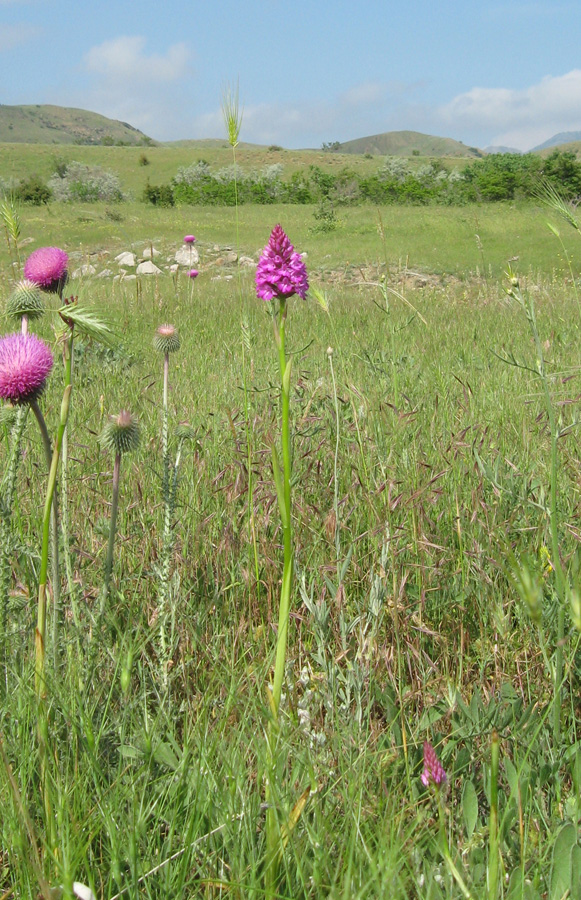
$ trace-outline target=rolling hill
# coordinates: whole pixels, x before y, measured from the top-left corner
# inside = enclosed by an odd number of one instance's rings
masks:
[[[26,105],[12,106],[0,104],[0,142],[13,143],[68,144],[96,145],[109,144],[147,145],[154,143],[145,134],[127,123],[113,120],[99,114],[80,109],[48,105]]]
[[[411,131],[392,131],[340,143],[338,150],[342,153],[402,156],[442,157],[452,157],[475,158],[483,156],[483,152],[477,148],[469,147],[453,139],[433,136]]]

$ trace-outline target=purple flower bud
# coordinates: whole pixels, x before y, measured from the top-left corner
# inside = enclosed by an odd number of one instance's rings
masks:
[[[28,280],[47,292],[56,293],[64,287],[67,277],[68,256],[65,251],[55,247],[43,247],[36,250],[29,256],[24,265],[24,277]]]
[[[190,269],[192,270],[189,270],[188,275],[191,279],[195,279],[198,275],[199,274],[198,270],[194,269]]]
[[[424,768],[421,776],[421,780],[425,787],[433,786],[440,787],[447,779],[445,771],[439,760],[433,747],[427,740],[423,746]]]
[[[185,235],[183,239],[184,243],[188,244],[192,244],[196,241],[196,237],[193,235]]]
[[[16,333],[4,336],[0,341],[0,397],[5,400],[17,404],[32,402],[41,394],[53,365],[53,358],[50,348],[33,333]]]
[[[295,251],[286,234],[280,225],[276,225],[272,231],[269,240],[259,260],[256,272],[256,287],[258,297],[268,302],[277,297],[285,299],[297,293],[304,300],[309,287],[308,283],[306,267],[299,253]]]

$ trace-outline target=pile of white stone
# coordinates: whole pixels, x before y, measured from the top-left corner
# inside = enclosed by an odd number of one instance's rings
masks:
[[[88,261],[81,265],[72,272],[72,278],[111,278],[115,281],[134,281],[139,276],[161,276],[165,274],[175,275],[181,271],[187,272],[200,264],[200,255],[198,249],[191,244],[182,246],[176,251],[166,257],[151,243],[144,248],[140,256],[131,251],[125,251],[117,255],[114,260],[118,268],[116,273],[108,267],[98,271],[95,265]],[[207,259],[206,268],[219,268],[237,265],[243,268],[254,268],[257,262],[249,256],[240,256],[230,247],[221,247],[217,245],[210,245],[204,254]],[[224,274],[214,278],[230,280],[233,276]]]

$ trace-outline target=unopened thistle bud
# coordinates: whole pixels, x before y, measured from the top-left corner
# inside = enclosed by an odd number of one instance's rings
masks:
[[[122,410],[118,415],[111,418],[102,431],[100,438],[100,442],[103,447],[119,455],[134,451],[138,448],[140,440],[140,430],[138,419],[126,410]]]
[[[17,283],[7,302],[6,309],[7,316],[21,320],[24,316],[31,320],[36,319],[42,316],[44,312],[44,306],[40,289],[34,282],[25,279]]]
[[[179,351],[181,343],[178,331],[173,324],[163,324],[157,327],[154,337],[153,342],[155,350],[161,353],[166,354]]]

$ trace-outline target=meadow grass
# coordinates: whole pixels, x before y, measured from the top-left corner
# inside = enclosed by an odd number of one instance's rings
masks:
[[[547,213],[531,207],[457,210],[382,209],[389,271],[373,209],[346,210],[344,228],[326,236],[311,234],[304,207],[240,208],[240,250],[255,255],[279,219],[298,250],[307,250],[310,282],[324,292],[328,306],[291,299],[286,352],[294,354],[291,399],[295,578],[272,800],[286,823],[300,798],[311,792],[281,858],[281,898],[456,898],[464,895],[443,854],[435,798],[420,784],[423,740],[435,744],[448,777],[443,823],[453,862],[474,898],[491,898],[488,877],[491,797],[490,749],[494,728],[499,733],[498,842],[501,896],[512,899],[577,896],[581,773],[577,633],[567,618],[561,736],[556,743],[552,726],[553,686],[544,655],[554,656],[557,614],[549,535],[550,434],[538,379],[500,357],[535,367],[535,348],[522,310],[506,296],[500,276],[507,258],[518,255],[522,287],[534,296],[559,429],[558,501],[560,555],[573,591],[576,587],[580,467],[576,429],[581,357],[579,309],[569,274],[544,223]],[[49,772],[57,850],[47,844],[48,826],[39,788],[33,642],[45,465],[42,444],[30,421],[25,433],[13,519],[16,542],[7,636],[9,651],[0,707],[0,897],[29,897],[59,883],[70,897],[74,880],[92,886],[98,898],[264,896],[267,695],[274,659],[283,551],[269,446],[277,440],[280,384],[268,305],[256,299],[252,275],[217,282],[205,256],[214,244],[233,246],[233,212],[216,209],[158,210],[122,205],[123,222],[111,222],[102,207],[56,207],[22,213],[23,236],[90,255],[160,244],[166,252],[194,229],[201,251],[201,273],[194,286],[185,276],[141,279],[138,286],[90,278],[66,286],[115,323],[120,343],[111,350],[80,338],[76,343],[73,394],[68,430],[68,509],[74,585],[64,589],[65,620],[55,666],[46,666]],[[151,340],[163,321],[179,328],[182,348],[172,356],[169,397],[170,451],[176,448],[175,426],[187,421],[195,438],[184,447],[176,498],[170,590],[175,616],[168,700],[159,655],[158,569],[163,552],[162,372]],[[140,417],[141,448],[124,461],[110,599],[102,623],[97,613],[108,542],[113,459],[97,443],[106,418],[124,408]],[[510,560],[527,569],[542,598],[541,626],[536,630]],[[41,404],[53,433],[58,421],[64,374],[56,366]],[[248,504],[252,505],[261,583],[257,583]],[[81,622],[73,623],[67,590],[75,591]],[[248,427],[251,431],[252,496],[248,497]],[[438,276],[416,287],[409,270]],[[580,247],[565,234],[575,272]],[[34,330],[53,341],[50,317]],[[245,408],[243,338],[249,402]],[[482,240],[486,279],[474,234]],[[5,292],[10,281],[4,251]]]

